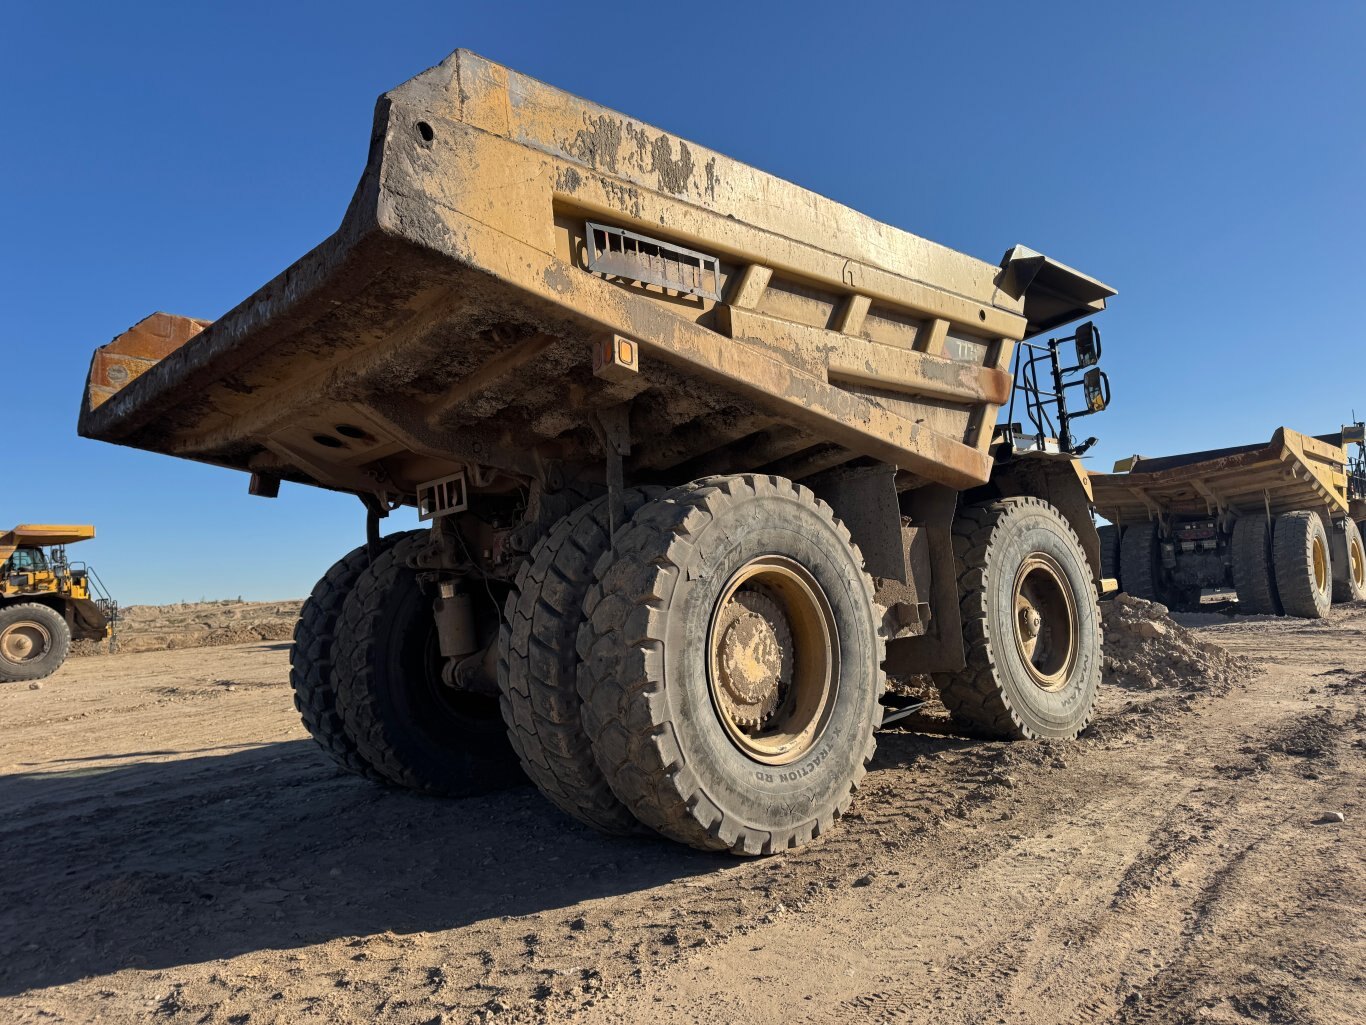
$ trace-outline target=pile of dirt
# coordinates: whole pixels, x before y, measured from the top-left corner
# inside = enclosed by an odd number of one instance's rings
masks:
[[[116,650],[122,652],[146,652],[270,641],[286,641],[291,639],[302,601],[262,602],[222,600],[164,605],[134,605],[121,610],[116,630]],[[86,641],[73,644],[72,655],[100,655],[110,652],[107,643]]]
[[[1166,606],[1121,593],[1113,599],[1101,603],[1104,638],[1104,684],[1132,690],[1176,689],[1224,694],[1235,683],[1253,670],[1252,663],[1217,644],[1203,640],[1172,619]]]

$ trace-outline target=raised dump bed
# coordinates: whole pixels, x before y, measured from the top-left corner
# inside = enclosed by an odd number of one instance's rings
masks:
[[[1278,427],[1268,443],[1155,458],[1136,457],[1117,463],[1114,474],[1090,474],[1097,509],[1113,526],[1101,529],[1102,545],[1107,554],[1108,570],[1129,593],[1180,607],[1197,607],[1205,590],[1236,590],[1240,611],[1322,618],[1332,602],[1366,598],[1366,561],[1349,483],[1347,446],[1361,442],[1360,428],[1348,427],[1338,434],[1315,437]]]
[[[946,702],[965,727],[999,736],[1072,737],[1090,718],[1100,661],[1094,588],[1099,552],[1084,475],[1067,452],[1019,451],[995,429],[1017,343],[1103,309],[1112,288],[1019,245],[991,264],[924,240],[706,149],[461,51],[381,98],[363,178],[337,232],[214,324],[157,313],[95,353],[79,425],[82,435],[248,471],[253,494],[275,497],[282,480],[350,492],[366,503],[369,541],[327,572],[302,614],[292,677],[305,724],[340,763],[360,773],[446,794],[477,792],[527,774],[564,810],[609,831],[649,827],[694,845],[753,853],[801,843],[842,813],[872,751],[887,664],[896,671],[938,673]],[[431,529],[381,538],[378,520],[400,504],[416,505]]]

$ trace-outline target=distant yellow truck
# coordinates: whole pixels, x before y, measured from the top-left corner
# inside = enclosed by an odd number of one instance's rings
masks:
[[[23,524],[0,534],[0,683],[38,680],[52,674],[63,664],[73,639],[104,640],[111,637],[118,606],[105,592],[96,575],[85,564],[69,562],[64,546],[95,537],[93,525],[47,525]]]
[[[1361,524],[1366,518],[1366,466],[1361,455],[1349,458],[1348,447],[1362,445],[1366,430],[1359,422],[1331,435],[1309,436],[1281,426],[1266,443],[1156,458],[1135,457],[1119,462],[1112,474],[1089,474],[1097,511],[1112,524],[1100,529],[1105,576],[1117,578],[1123,591],[1177,607],[1198,607],[1204,589],[1236,589],[1240,612],[1323,618],[1333,602],[1366,599],[1366,561]]]

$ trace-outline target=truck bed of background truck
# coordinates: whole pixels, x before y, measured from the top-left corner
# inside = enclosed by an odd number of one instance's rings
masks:
[[[1139,596],[1175,605],[1198,606],[1203,589],[1237,590],[1241,612],[1323,617],[1331,602],[1366,598],[1366,555],[1358,522],[1360,509],[1350,480],[1348,446],[1362,441],[1360,424],[1335,434],[1313,437],[1281,426],[1266,443],[1155,458],[1136,457],[1121,462],[1113,474],[1090,473],[1097,511],[1113,525],[1101,531],[1108,559],[1107,576],[1117,577],[1121,587]]]

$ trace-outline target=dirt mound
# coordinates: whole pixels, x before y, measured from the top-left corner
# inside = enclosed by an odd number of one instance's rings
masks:
[[[1113,599],[1101,603],[1104,637],[1104,684],[1132,690],[1178,689],[1223,694],[1237,681],[1252,672],[1252,663],[1218,645],[1201,639],[1172,619],[1166,606],[1121,593]]]
[[[222,600],[164,605],[135,605],[121,610],[116,632],[117,650],[123,652],[145,652],[291,639],[301,602],[297,600],[277,602],[252,602]],[[73,645],[72,655],[98,655],[109,653],[105,643],[79,642]]]

